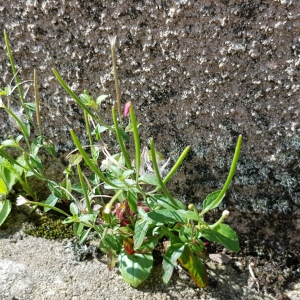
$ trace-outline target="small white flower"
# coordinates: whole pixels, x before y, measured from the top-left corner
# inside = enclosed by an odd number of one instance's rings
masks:
[[[103,211],[104,214],[110,214],[111,212],[111,205],[106,205]]]
[[[20,206],[27,203],[28,201],[26,198],[20,195],[17,197],[16,204],[18,206]]]
[[[223,217],[226,218],[229,216],[230,212],[228,210],[224,210],[222,214]]]

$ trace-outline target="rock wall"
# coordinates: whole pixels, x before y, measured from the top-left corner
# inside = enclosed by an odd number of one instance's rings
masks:
[[[85,88],[95,97],[103,94],[111,94],[110,98],[102,107],[104,119],[109,121],[111,105],[115,98],[108,36],[117,35],[117,62],[123,103],[129,100],[133,102],[138,119],[142,122],[142,143],[146,146],[148,137],[154,137],[158,149],[167,156],[175,157],[186,145],[192,145],[192,150],[184,165],[172,183],[173,192],[186,201],[200,203],[207,194],[221,187],[226,178],[238,135],[242,134],[244,138],[238,169],[224,205],[233,212],[229,221],[243,238],[253,238],[253,230],[258,238],[299,244],[299,238],[295,231],[300,228],[300,171],[299,155],[300,151],[299,100],[300,78],[300,2],[296,0],[202,0],[139,0],[120,1],[104,0],[83,1],[47,0],[13,0],[0,3],[1,33],[5,27],[9,35],[15,61],[22,80],[32,79],[34,67],[38,72],[40,96],[43,105],[42,118],[45,134],[56,142],[60,151],[65,152],[73,148],[68,129],[73,128],[84,141],[84,129],[82,112],[62,89],[50,70],[54,67],[79,95]],[[0,86],[4,87],[11,82],[12,76],[2,38],[0,44]],[[0,116],[0,135],[3,140],[11,132],[11,124],[1,111]],[[32,90],[28,91],[28,101],[32,101]],[[14,97],[12,104],[17,107],[17,101]]]

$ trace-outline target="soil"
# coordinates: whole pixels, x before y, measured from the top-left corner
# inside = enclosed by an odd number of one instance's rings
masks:
[[[101,255],[93,244],[77,247],[74,239],[60,239],[52,240],[28,235],[25,231],[33,226],[32,220],[24,209],[15,207],[6,224],[0,231],[0,300],[23,299],[114,299],[120,295],[124,299],[243,299],[290,299],[295,300],[300,298],[299,250],[276,248],[281,249],[280,253],[274,253],[270,244],[258,249],[251,242],[241,240],[241,253],[235,254],[227,251],[214,244],[209,244],[207,249],[209,253],[216,254],[221,253],[232,259],[228,262],[219,255],[207,264],[210,280],[209,286],[204,289],[199,289],[184,270],[177,267],[168,286],[164,285],[162,281],[162,270],[160,265],[155,265],[151,276],[136,290],[122,280],[117,268],[113,272],[107,269],[105,256]]]

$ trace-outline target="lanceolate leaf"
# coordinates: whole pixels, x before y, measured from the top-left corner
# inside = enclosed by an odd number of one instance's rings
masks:
[[[0,195],[7,195],[8,193],[8,191],[5,183],[3,179],[1,177],[0,179]]]
[[[225,194],[215,203],[214,204],[214,200],[216,200],[220,193],[220,191],[219,190],[212,193],[207,196],[203,203],[203,208],[201,209],[206,212],[219,206],[219,205],[222,201],[225,195]]]
[[[135,225],[134,236],[134,250],[139,249],[143,242],[147,232],[148,228],[148,223],[146,220],[142,219],[141,219],[137,221]]]
[[[151,272],[153,264],[153,259],[152,254],[139,254],[135,253],[134,255],[128,255],[124,249],[122,249],[119,255],[119,259],[120,263],[119,268],[124,281],[128,283],[134,287],[137,287],[143,282],[147,279]]]
[[[195,256],[193,254],[187,245],[185,247],[182,254],[180,258],[178,259],[182,266],[188,270],[190,275],[198,286],[202,288],[208,285],[208,278],[207,273],[205,267],[199,259]]]
[[[175,263],[180,256],[181,256],[185,246],[182,244],[175,244],[168,247],[166,252],[164,256],[162,266],[163,266],[164,274],[162,278],[164,283],[167,285],[172,275]]]
[[[11,202],[8,200],[3,200],[5,201],[0,201],[0,227],[3,224],[10,212],[12,207]]]
[[[238,239],[238,237],[235,231],[229,226],[225,224],[221,224],[219,225],[213,229],[204,229],[202,232],[202,236],[208,240],[210,241],[214,241],[218,242],[223,245],[227,248],[233,251],[238,252],[240,249]]]
[[[163,209],[161,210],[153,211],[149,213],[148,212],[148,217],[153,220],[153,221],[162,223],[173,222],[184,222],[184,219],[180,217],[178,213],[175,211],[171,211],[167,209]]]

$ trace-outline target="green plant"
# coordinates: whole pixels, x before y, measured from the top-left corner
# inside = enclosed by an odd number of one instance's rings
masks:
[[[2,141],[0,145],[0,201],[0,226],[1,226],[11,211],[11,202],[8,198],[13,187],[17,182],[21,185],[24,192],[33,199],[37,201],[37,196],[28,180],[30,176],[34,176],[41,180],[49,181],[43,174],[43,166],[38,154],[39,150],[43,147],[50,153],[55,154],[54,146],[46,142],[41,132],[41,123],[39,111],[40,110],[39,103],[36,72],[34,69],[34,78],[33,83],[35,98],[35,102],[25,102],[26,93],[23,92],[22,85],[26,82],[33,82],[31,80],[20,82],[9,45],[8,36],[4,30],[4,38],[16,85],[14,87],[8,86],[0,90],[0,97],[7,99],[4,101],[0,98],[0,109],[3,109],[9,116],[8,122],[21,133],[15,139],[12,135],[6,140]],[[16,110],[11,107],[11,98],[15,90],[19,91],[20,107]],[[32,128],[34,126],[38,134],[37,138],[31,138]],[[36,125],[33,121],[34,114],[36,114]]]
[[[99,105],[107,96],[100,96],[96,100],[86,91],[79,97],[73,92],[57,71],[53,70],[54,75],[65,90],[83,110],[89,146],[82,146],[74,130],[69,131],[76,148],[68,156],[70,165],[64,170],[65,178],[60,184],[48,180],[51,194],[45,202],[32,201],[20,195],[17,200],[17,204],[41,205],[45,210],[52,209],[66,216],[64,223],[73,225],[73,234],[78,237],[78,242],[82,244],[92,230],[99,237],[99,249],[107,255],[109,269],[113,269],[117,260],[119,261],[119,268],[124,280],[136,287],[146,280],[151,272],[153,264],[153,251],[160,242],[166,247],[163,259],[164,276],[163,281],[167,284],[171,278],[174,267],[177,261],[186,269],[199,287],[206,287],[208,280],[204,264],[206,259],[204,240],[217,242],[234,251],[239,251],[239,244],[237,235],[224,221],[230,213],[226,210],[215,224],[208,224],[205,220],[205,213],[218,207],[224,198],[236,168],[243,137],[239,136],[228,177],[222,189],[211,193],[203,202],[202,208],[199,212],[193,204],[188,205],[173,197],[167,186],[189,152],[190,146],[186,147],[169,171],[165,171],[167,162],[162,159],[160,154],[156,149],[152,138],[148,149],[146,145],[141,149],[138,123],[131,103],[125,104],[124,117],[122,121],[119,89],[117,88],[117,105],[119,117],[117,117],[116,108],[112,106],[112,126],[104,123],[99,112]],[[113,155],[104,141],[112,136],[116,138],[118,149]],[[31,171],[35,171],[34,175],[39,176],[41,172],[36,172],[37,168],[27,157],[27,165],[22,167]],[[69,203],[70,214],[56,207],[58,201]],[[115,55],[112,54],[116,87],[118,83],[116,73]],[[115,50],[115,39],[111,39],[113,53]],[[133,140],[133,152],[130,146]],[[127,127],[124,121],[128,121]]]

